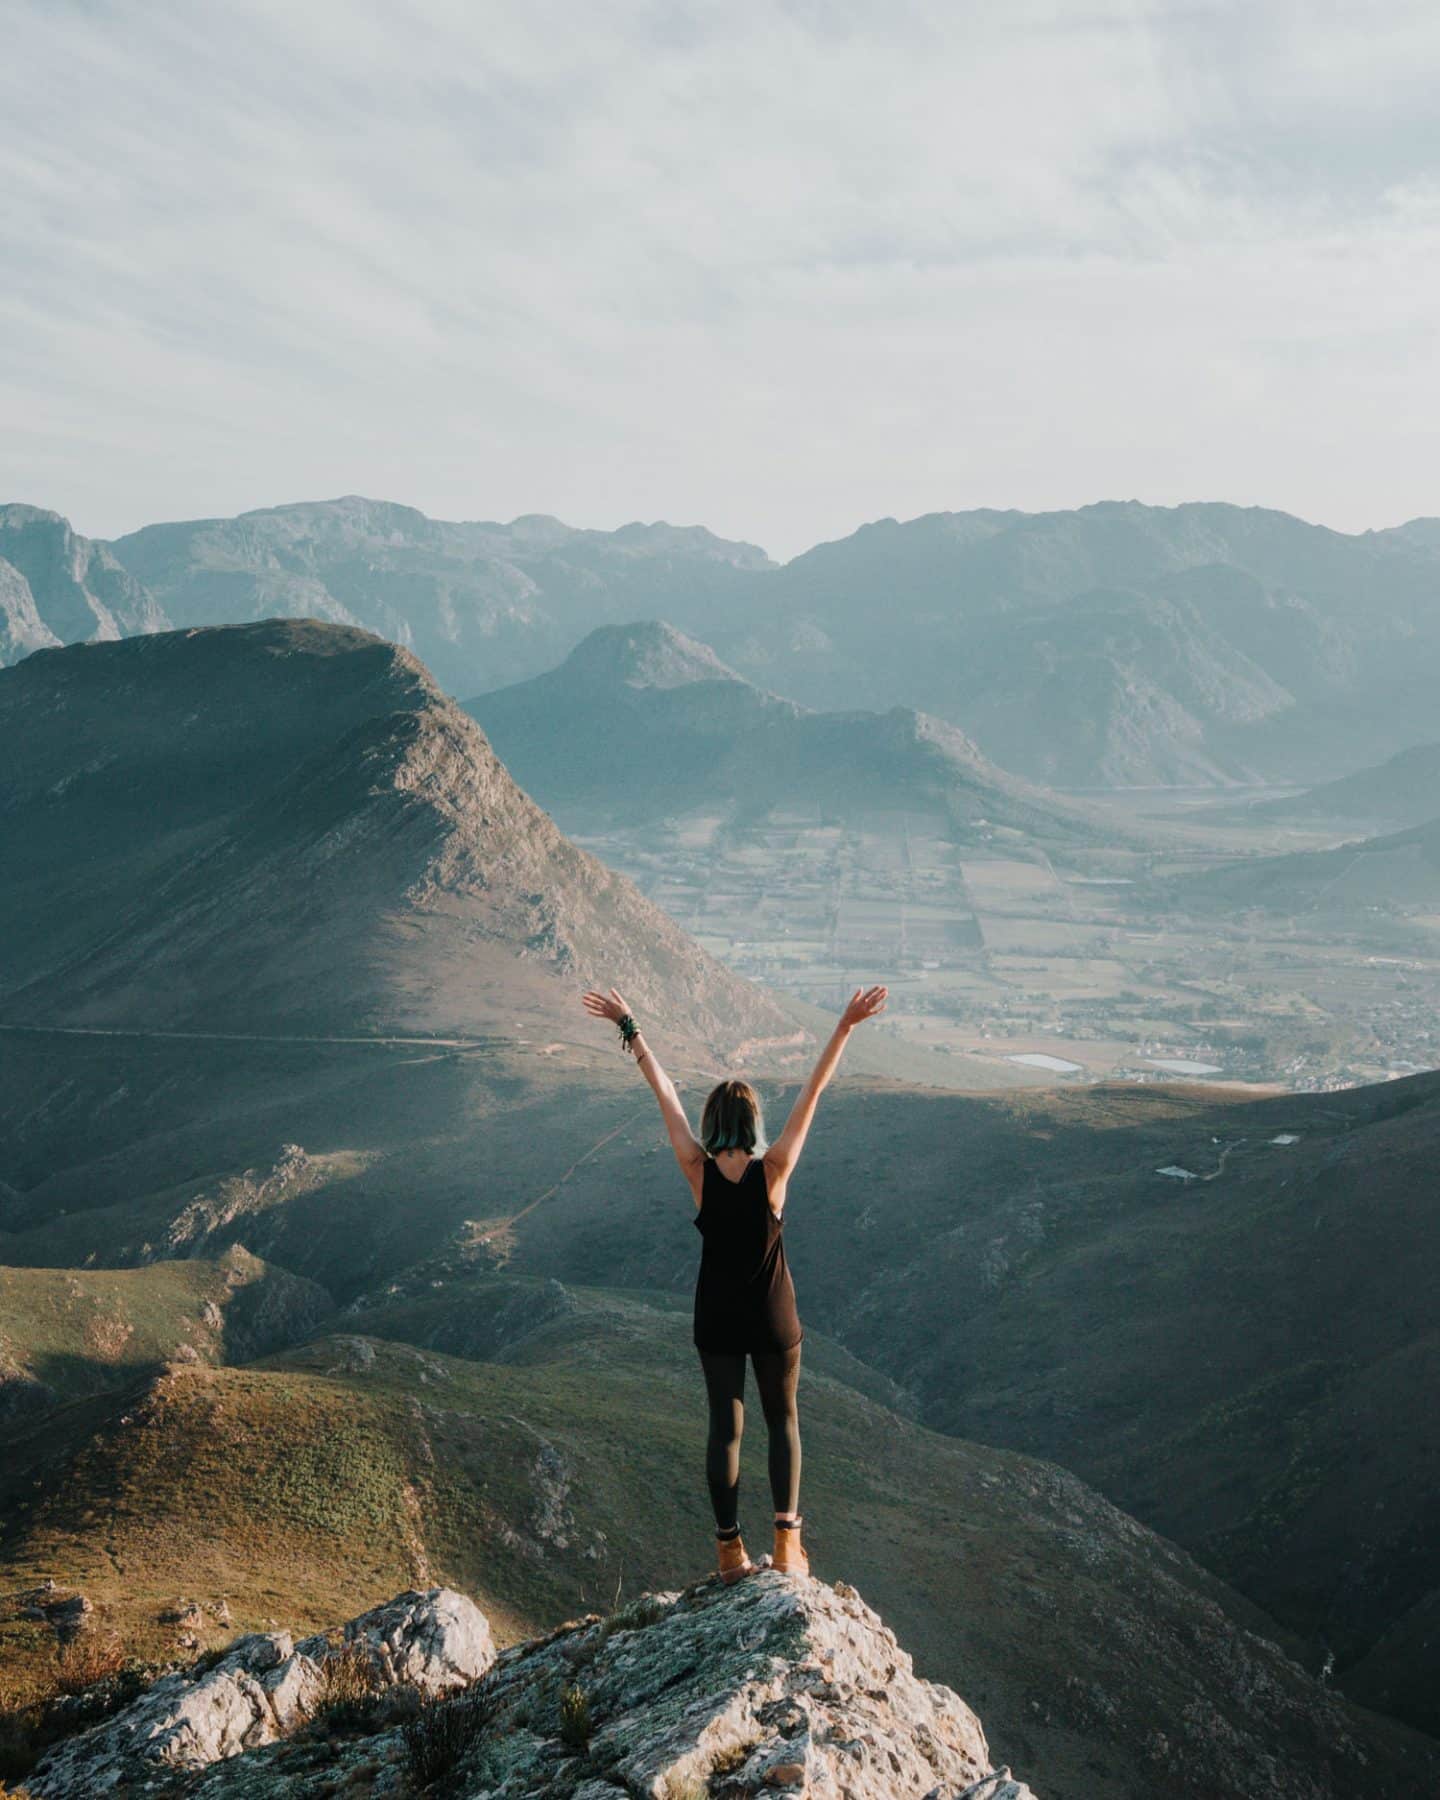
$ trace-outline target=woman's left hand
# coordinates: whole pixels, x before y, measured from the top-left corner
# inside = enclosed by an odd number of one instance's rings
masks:
[[[857,988],[842,1014],[840,1024],[848,1030],[884,1012],[888,995],[888,987],[879,984],[863,989]]]
[[[631,1011],[617,990],[611,988],[607,996],[595,990],[587,991],[582,997],[582,1006],[593,1016],[617,1023]]]

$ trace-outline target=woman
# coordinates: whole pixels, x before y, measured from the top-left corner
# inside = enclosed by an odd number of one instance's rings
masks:
[[[782,1236],[788,1182],[806,1140],[821,1093],[835,1072],[851,1030],[884,1010],[887,987],[873,986],[853,994],[772,1147],[765,1146],[760,1102],[752,1086],[738,1079],[719,1082],[705,1101],[698,1141],[677,1093],[618,991],[585,993],[582,1003],[591,1015],[613,1021],[656,1095],[673,1151],[691,1188],[703,1244],[694,1308],[694,1338],[704,1374],[710,1408],[705,1471],[716,1521],[719,1575],[729,1584],[752,1572],[738,1525],[738,1490],[746,1359],[752,1362],[768,1433],[768,1471],[774,1509],[774,1568],[788,1573],[808,1574],[798,1506],[801,1455],[796,1401],[802,1334]]]

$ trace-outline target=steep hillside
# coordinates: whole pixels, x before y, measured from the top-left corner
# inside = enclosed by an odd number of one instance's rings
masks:
[[[363,627],[415,651],[451,693],[470,693],[543,670],[598,621],[652,610],[675,589],[695,598],[724,590],[737,571],[766,568],[769,561],[755,546],[721,540],[702,528],[632,524],[612,532],[578,530],[541,515],[504,523],[433,521],[413,508],[349,496],[255,511],[237,517],[147,526],[110,546],[127,569],[157,595],[177,625],[212,625],[279,616],[314,617]]]
[[[158,601],[117,560],[105,546],[77,535],[62,516],[31,505],[0,505],[0,668],[37,649],[64,643],[100,641],[165,630],[169,622]]]
[[[9,666],[37,649],[57,647],[61,640],[41,618],[28,582],[11,563],[0,559],[0,667]]]
[[[508,1310],[508,1332],[478,1361],[389,1337],[403,1317],[366,1309],[348,1332],[244,1370],[175,1369],[142,1394],[17,1443],[0,1486],[14,1525],[4,1544],[7,1593],[58,1570],[138,1647],[160,1648],[166,1632],[156,1616],[185,1594],[201,1614],[223,1597],[236,1624],[323,1625],[404,1586],[443,1582],[474,1594],[506,1642],[589,1606],[684,1582],[706,1567],[708,1543],[697,1468],[702,1422],[683,1313],[580,1290],[521,1306],[525,1285],[479,1283],[453,1296],[452,1321]],[[837,1379],[818,1337],[807,1392],[807,1478],[819,1576],[858,1578],[931,1679],[961,1683],[986,1719],[991,1752],[1064,1800],[1137,1800],[1160,1778],[1175,1796],[1226,1800],[1268,1791],[1338,1800],[1365,1766],[1395,1800],[1425,1794],[1438,1754],[1425,1740],[1347,1707],[1251,1630],[1264,1620],[1184,1557],[1054,1467],[938,1436],[906,1422]],[[29,1654],[37,1627],[17,1620],[4,1629],[11,1659]],[[747,1446],[745,1516],[754,1518],[762,1451]]]
[[[0,809],[11,851],[0,909],[0,1011],[9,1023],[278,1034],[523,1032],[569,1022],[577,989],[603,974],[632,988],[637,1005],[663,993],[678,1041],[732,1049],[743,1039],[794,1035],[793,1025],[761,995],[706,957],[624,880],[572,846],[509,777],[472,721],[445,699],[413,656],[352,629],[303,621],[170,634],[40,653],[0,676]]]
[[[739,821],[753,823],[778,809],[836,821],[879,809],[938,811],[966,836],[994,824],[1018,828],[1053,841],[1093,841],[1116,828],[995,767],[958,728],[913,711],[816,713],[758,689],[727,668],[710,649],[660,621],[599,628],[582,642],[560,667],[530,681],[483,695],[467,704],[520,782],[564,822],[582,826],[642,823],[693,809],[729,809]]]

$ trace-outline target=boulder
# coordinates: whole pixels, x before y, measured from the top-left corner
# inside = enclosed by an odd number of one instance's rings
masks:
[[[80,1800],[142,1788],[159,1776],[202,1769],[262,1747],[290,1733],[312,1715],[325,1690],[325,1663],[347,1645],[363,1645],[374,1668],[377,1687],[408,1685],[432,1694],[468,1683],[487,1671],[495,1654],[487,1621],[471,1601],[451,1590],[441,1588],[409,1593],[348,1622],[337,1634],[310,1637],[297,1646],[286,1632],[243,1636],[217,1663],[163,1676],[140,1697],[111,1718],[47,1751],[28,1783],[37,1800]]]
[[[348,1622],[340,1632],[343,1643],[364,1646],[383,1686],[408,1685],[431,1695],[468,1684],[491,1667],[496,1654],[488,1621],[472,1601],[452,1589],[438,1588],[423,1592],[408,1592]],[[323,1634],[299,1643],[296,1653],[320,1660],[335,1647]]]

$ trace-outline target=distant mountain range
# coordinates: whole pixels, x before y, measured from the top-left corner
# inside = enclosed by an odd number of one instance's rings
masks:
[[[723,664],[713,650],[660,621],[596,629],[554,671],[466,703],[518,781],[572,830],[589,825],[640,824],[699,808],[727,813],[738,822],[755,824],[778,810],[822,823],[849,822],[875,810],[940,812],[965,836],[1004,826],[1054,841],[1093,842],[1117,828],[998,768],[957,728],[912,710],[815,712],[757,688]]]
[[[796,1027],[767,998],[705,955],[627,882],[572,845],[511,779],[471,720],[442,694],[413,655],[351,627],[279,620],[42,651],[0,675],[0,813],[6,833],[6,880],[0,892],[0,1004],[9,1022],[215,1032],[474,1032],[576,1026],[579,987],[602,977],[623,986],[637,1005],[663,1001],[663,1019],[690,1048],[731,1049],[743,1038],[793,1037]]]
[[[1054,514],[983,510],[877,522],[777,567],[757,547],[663,524],[584,532],[540,516],[500,524],[435,522],[412,508],[352,497],[202,521],[150,526],[105,546],[85,545],[58,516],[29,507],[0,508],[0,650],[10,661],[42,642],[285,614],[360,625],[418,652],[451,693],[477,695],[543,673],[601,624],[662,617],[710,645],[741,675],[817,709],[920,710],[964,730],[999,766],[1056,786],[1325,780],[1434,736],[1433,690],[1440,677],[1440,522],[1422,519],[1388,530],[1348,536],[1271,510],[1199,502],[1167,509],[1114,501]],[[77,567],[85,570],[51,585],[46,570]]]

